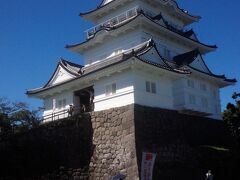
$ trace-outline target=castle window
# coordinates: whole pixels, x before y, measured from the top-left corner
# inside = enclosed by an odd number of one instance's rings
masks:
[[[196,97],[194,95],[190,94],[189,95],[189,103],[192,104],[196,104]]]
[[[201,99],[202,105],[203,108],[208,108],[208,102],[207,98],[203,98]]]
[[[216,100],[217,98],[217,93],[216,89],[213,88],[212,90],[213,96]]]
[[[58,99],[57,108],[60,109],[64,109],[66,106],[66,99],[60,99],[59,101]]]
[[[111,26],[115,26],[118,22],[117,16],[116,18],[113,18],[110,22]]]
[[[147,92],[151,93],[156,94],[156,83],[154,82],[146,81],[146,92]]]
[[[203,91],[206,91],[207,89],[206,84],[201,83],[200,85],[200,89]]]
[[[116,83],[111,84],[107,85],[106,84],[105,91],[105,95],[107,96],[111,95],[116,94]]]
[[[136,15],[136,10],[134,9],[130,10],[127,12],[127,17],[130,18]]]
[[[194,88],[195,87],[194,82],[193,80],[189,80],[187,81],[188,87]]]
[[[118,17],[119,23],[120,23],[126,20],[127,19],[126,14],[122,14]]]

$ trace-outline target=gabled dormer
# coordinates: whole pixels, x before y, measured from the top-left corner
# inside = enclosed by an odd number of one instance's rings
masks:
[[[217,75],[211,72],[210,70],[204,61],[204,60],[201,54],[198,49],[197,49],[178,55],[173,58],[173,63],[176,63],[176,67],[186,69],[190,69],[192,73],[196,76],[206,80],[207,79],[211,81],[214,81],[214,83],[218,84],[219,87],[223,87],[236,83],[236,79],[229,79],[224,75]]]
[[[102,6],[103,6],[111,2],[113,0],[102,0],[101,4],[99,5]]]
[[[212,73],[204,61],[202,55],[199,53],[196,57],[194,61],[193,62],[189,64],[189,66],[199,70],[206,73],[211,74],[212,74]]]
[[[45,88],[48,87],[54,86],[65,82],[77,77],[82,74],[81,70],[83,67],[83,66],[70,62],[62,58],[61,58],[53,74],[49,80],[44,86]]]

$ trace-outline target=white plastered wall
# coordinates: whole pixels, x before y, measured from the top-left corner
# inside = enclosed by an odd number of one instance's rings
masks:
[[[134,8],[139,5],[138,1],[135,1],[128,3],[128,5],[123,6],[119,7],[113,11],[111,11],[113,12],[98,19],[98,20],[96,24],[100,24],[104,22],[108,21],[108,20],[120,15],[121,14],[133,8]]]
[[[154,40],[158,49],[162,56],[164,53],[163,46],[170,50],[172,56],[180,54],[185,53],[192,50],[192,48],[187,47],[179,43],[177,43],[171,40],[160,34],[157,34],[150,31],[145,28],[143,29],[142,30],[142,38],[141,36],[142,41],[145,41],[151,38]]]
[[[94,86],[94,90],[95,96],[94,103],[95,111],[99,111],[112,108],[117,107],[125,106],[134,103],[134,95],[133,90],[134,92],[133,81],[133,75],[131,70],[127,70],[127,71],[115,74],[105,78],[103,78],[96,82]],[[105,94],[105,90],[106,86],[112,84],[112,83],[116,83],[116,94],[111,95],[107,95]]]
[[[135,103],[146,106],[180,110],[183,108],[201,112],[209,113],[213,114],[210,117],[217,119],[221,119],[221,110],[219,92],[218,86],[207,79],[203,79],[192,75],[180,78],[178,80],[174,80],[167,72],[157,72],[153,73],[153,71],[142,68],[142,70],[133,70],[129,69],[100,79],[94,83],[95,98],[94,99],[95,111],[97,111],[124,106]],[[70,104],[74,104],[76,100],[74,100],[73,91],[65,91],[65,92],[57,94],[44,100],[44,104],[45,110],[43,115],[45,116],[59,111],[57,104],[59,100],[66,99],[66,104],[65,108],[68,108]],[[156,94],[152,93],[146,92],[146,81],[153,82],[156,84]],[[114,83],[116,83],[116,94],[110,95],[105,94],[106,86]],[[194,104],[190,102],[189,95],[193,95],[196,99]],[[192,80],[194,83],[194,87],[188,87],[188,80]],[[203,107],[202,100],[203,98],[207,99],[207,107]],[[206,90],[201,89],[201,84],[205,84]],[[53,98],[56,102],[56,106],[53,110]]]
[[[134,82],[135,90],[135,96],[134,94],[135,99],[135,103],[138,104],[146,106],[157,107],[162,108],[173,109],[173,103],[172,90],[171,79],[166,76],[164,76],[158,75],[154,73],[153,75],[151,71],[145,72],[138,70],[136,71],[135,72],[134,76],[135,84]],[[146,92],[146,81],[152,82],[156,83],[156,94]]]
[[[123,13],[133,8],[137,7],[141,7],[148,11],[154,12],[153,13],[158,15],[160,13],[163,15],[164,19],[170,23],[170,24],[174,24],[176,26],[180,29],[182,29],[184,25],[181,21],[169,15],[167,11],[163,8],[159,6],[158,7],[154,7],[143,1],[138,0],[134,0],[136,1],[133,1],[124,6],[118,8],[111,13],[106,16],[104,16],[101,18],[99,18],[96,24],[100,24],[106,21]],[[112,0],[108,0],[109,3]]]
[[[52,95],[54,96],[44,99],[44,109],[43,116],[47,116],[53,114],[51,113],[56,113],[64,109],[69,108],[69,105],[72,104],[73,104],[73,92],[71,91],[65,91],[60,94]],[[66,101],[66,106],[61,108],[62,109],[58,108],[58,102],[59,100],[63,100],[64,98]],[[55,108],[52,106],[54,106],[53,104],[55,100],[56,104],[55,102]]]
[[[178,80],[174,81],[173,86],[174,108],[178,110],[183,109],[181,108],[190,109],[196,111],[208,113],[213,114],[209,117],[216,119],[221,119],[221,110],[219,92],[219,88],[213,83],[206,79],[199,78],[191,76],[187,77],[189,78],[181,78]],[[188,84],[188,80],[190,80],[194,82],[194,87],[189,87]],[[190,100],[190,96],[194,96],[195,101],[193,104]],[[207,100],[207,106],[202,103],[203,99]],[[207,88],[205,90],[201,89],[201,85],[203,85]]]
[[[109,57],[111,57],[118,54],[114,53],[120,50],[119,53],[129,49],[141,43],[141,32],[140,30],[136,30],[136,31],[129,32],[123,35],[117,37],[111,38],[104,40],[104,43],[89,50],[83,53],[83,56],[85,61],[85,65],[88,65],[95,62],[100,61]]]

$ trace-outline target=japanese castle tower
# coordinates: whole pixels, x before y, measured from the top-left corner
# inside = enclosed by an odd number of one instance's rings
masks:
[[[86,40],[78,44],[68,45],[65,47],[71,51],[82,55],[84,59],[84,65],[75,64],[61,58],[52,76],[45,86],[40,88],[27,91],[27,96],[38,98],[44,100],[44,117],[69,109],[71,104],[74,108],[74,113],[81,111],[83,106],[85,111],[99,111],[131,104],[137,104],[145,106],[176,110],[185,113],[200,116],[210,117],[216,119],[221,119],[221,109],[220,104],[219,89],[236,83],[236,79],[228,79],[223,75],[216,75],[212,73],[205,63],[202,56],[208,53],[216,50],[217,46],[207,45],[199,40],[193,30],[186,30],[188,25],[199,21],[201,17],[191,15],[186,11],[182,10],[174,0],[103,0],[96,9],[86,13],[80,13],[81,17],[94,23],[96,26],[86,31]]]

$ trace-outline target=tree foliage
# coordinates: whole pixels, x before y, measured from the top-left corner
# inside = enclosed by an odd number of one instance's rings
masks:
[[[26,103],[20,102],[10,102],[8,99],[4,98],[0,98],[0,133],[13,132],[18,132],[23,130],[27,130],[38,126],[39,124],[39,110],[30,110]]]
[[[235,101],[235,104],[229,103],[227,105],[226,109],[223,113],[223,118],[226,123],[228,126],[232,134],[237,139],[240,144],[240,93],[237,93],[235,92],[232,97]]]

